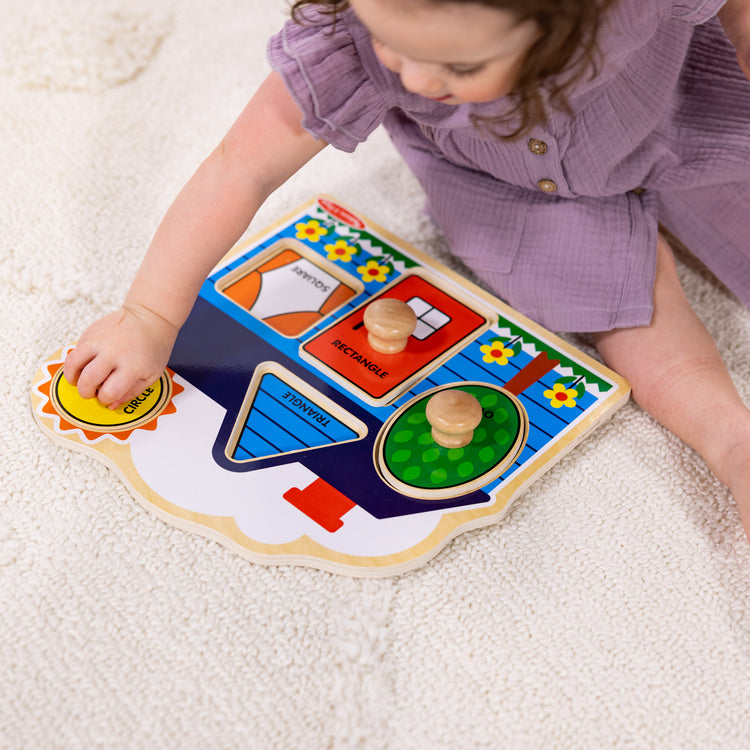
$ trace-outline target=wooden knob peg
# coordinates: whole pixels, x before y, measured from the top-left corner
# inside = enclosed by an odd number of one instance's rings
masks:
[[[432,438],[439,445],[446,448],[462,448],[469,444],[473,438],[474,431],[481,421],[483,414],[479,401],[472,395],[464,391],[456,389],[451,389],[438,392],[429,400],[426,406],[426,417],[432,428]]]
[[[371,348],[381,353],[392,354],[402,351],[406,346],[409,337],[415,330],[417,321],[416,314],[405,302],[392,298],[383,298],[372,302],[364,311],[364,324],[368,332],[368,342]]]

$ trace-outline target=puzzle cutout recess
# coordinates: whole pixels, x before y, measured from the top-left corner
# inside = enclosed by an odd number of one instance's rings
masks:
[[[215,539],[254,562],[302,564],[356,576],[387,576],[421,565],[459,533],[498,521],[521,491],[629,398],[629,386],[619,376],[446,268],[330,198],[319,195],[255,239],[238,245],[210,276],[178,338],[166,373],[140,396],[114,412],[81,397],[62,375],[62,364],[72,345],[57,351],[36,373],[31,391],[35,420],[51,438],[96,457],[117,471],[137,500],[168,522]]]

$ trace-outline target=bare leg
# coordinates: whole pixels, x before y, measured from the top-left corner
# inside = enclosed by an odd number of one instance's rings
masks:
[[[601,356],[610,367],[630,380],[634,399],[644,409],[681,439],[700,453],[716,476],[731,489],[740,512],[746,536],[750,539],[750,410],[745,406],[733,384],[712,338],[693,311],[680,285],[671,249],[665,239],[659,236],[657,270],[654,292],[654,316],[648,327],[624,329],[595,334],[594,339]]]

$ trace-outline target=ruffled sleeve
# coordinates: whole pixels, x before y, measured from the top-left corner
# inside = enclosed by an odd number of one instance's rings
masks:
[[[703,23],[715,16],[727,0],[674,0],[672,7],[672,18],[693,25],[698,25]]]
[[[373,65],[362,59],[365,48],[372,49],[369,40],[355,39],[352,34],[346,12],[334,23],[330,17],[314,11],[307,11],[302,25],[290,20],[270,41],[268,47],[268,59],[273,69],[280,73],[303,114],[303,127],[314,136],[324,140],[340,150],[351,152],[372,133],[382,121],[388,108],[385,92],[373,77]]]

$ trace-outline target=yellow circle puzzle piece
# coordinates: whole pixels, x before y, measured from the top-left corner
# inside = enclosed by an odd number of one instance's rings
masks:
[[[80,395],[76,387],[70,384],[59,370],[51,389],[52,401],[57,411],[65,416],[68,421],[90,431],[109,432],[116,432],[141,426],[158,416],[169,399],[171,394],[170,381],[165,372],[161,378],[135,398],[115,410],[110,409],[99,402],[97,398],[84,399]]]

